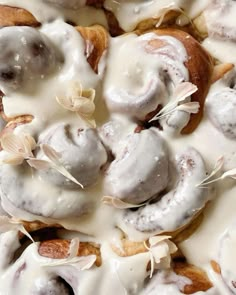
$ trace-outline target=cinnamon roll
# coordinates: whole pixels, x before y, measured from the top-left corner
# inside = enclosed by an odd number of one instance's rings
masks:
[[[204,162],[200,154],[194,148],[190,148],[178,155],[176,154],[174,180],[172,180],[172,188],[165,194],[160,195],[156,202],[155,201],[147,204],[135,211],[128,210],[124,212],[122,221],[121,222],[121,227],[125,232],[129,231],[129,227],[133,228],[138,231],[156,234],[162,232],[173,232],[190,222],[194,217],[205,205],[209,199],[209,194],[207,190],[197,186],[206,175],[206,170]]]
[[[131,0],[127,1],[99,0],[34,0],[28,1],[0,0],[0,114],[3,121],[0,134],[0,270],[0,294],[76,294],[133,294],[224,294],[228,291],[235,293],[235,270],[232,265],[235,234],[231,224],[235,205],[235,122],[234,117],[235,77],[233,49],[235,41],[232,21],[234,12],[234,2],[165,0],[157,1]]]
[[[125,113],[130,116],[143,120],[149,113],[154,111],[161,105],[166,105],[168,101],[167,98],[173,91],[173,86],[175,87],[182,82],[186,81],[190,81],[198,87],[198,91],[192,95],[192,101],[198,101],[200,105],[200,109],[197,115],[193,115],[189,123],[189,117],[185,118],[186,113],[180,112],[180,119],[178,118],[176,123],[170,123],[173,125],[180,125],[179,129],[184,133],[190,133],[196,128],[200,121],[202,116],[204,102],[210,83],[210,79],[212,68],[212,62],[210,57],[190,35],[178,30],[170,29],[164,29],[155,31],[138,36],[134,34],[126,35],[114,39],[109,53],[109,60],[114,62],[109,62],[105,77],[104,91],[104,95],[108,107],[111,112]],[[205,79],[199,77],[200,76],[209,77]],[[125,63],[121,63],[120,60],[125,60]]]
[[[235,135],[236,130],[235,113],[236,109],[235,100],[236,96],[235,77],[235,72],[236,71],[232,70],[220,80],[215,83],[212,89],[207,98],[206,105],[206,109],[210,119],[216,128],[222,132],[227,138],[235,139],[236,133]]]
[[[125,201],[129,203],[138,204],[144,202],[162,191],[166,188],[168,181],[168,155],[162,138],[155,129],[147,129],[149,130],[144,130],[139,133],[130,134],[119,143],[112,152],[115,158],[106,171],[106,174],[104,180],[104,186],[105,194]],[[146,152],[145,166],[143,162],[143,153]]]
[[[53,70],[62,58],[50,44],[50,42],[46,37],[39,33],[36,29],[28,27],[8,27],[0,29],[0,34],[1,54],[0,58],[1,64],[0,73],[1,89],[4,93],[6,88],[10,88],[17,89],[26,81],[32,80],[36,78],[43,78]]]

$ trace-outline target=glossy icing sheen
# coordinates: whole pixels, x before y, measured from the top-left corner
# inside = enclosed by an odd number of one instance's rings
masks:
[[[21,166],[0,165],[1,214],[10,214],[16,218],[30,221],[39,220],[50,224],[61,223],[67,230],[60,235],[64,238],[78,237],[83,241],[97,242],[101,248],[102,265],[98,267],[94,265],[88,270],[78,270],[78,264],[55,266],[46,265],[55,260],[39,256],[37,243],[31,243],[13,263],[12,257],[20,246],[18,232],[13,230],[0,234],[0,295],[20,293],[25,295],[60,294],[70,294],[68,286],[58,279],[60,277],[70,285],[74,294],[89,295],[119,294],[138,295],[180,295],[185,285],[192,283],[188,278],[176,275],[172,270],[159,270],[149,279],[150,271],[147,267],[150,260],[150,252],[120,258],[111,248],[111,244],[122,250],[121,240],[124,231],[129,240],[143,241],[162,231],[174,231],[187,223],[206,207],[202,224],[187,240],[178,245],[190,263],[203,268],[207,273],[214,287],[207,291],[194,294],[217,295],[235,293],[236,278],[235,261],[235,218],[236,188],[233,179],[228,179],[204,188],[198,186],[220,157],[224,157],[224,171],[236,168],[235,113],[236,80],[234,70],[211,86],[205,105],[205,114],[198,128],[190,135],[180,135],[180,131],[189,122],[189,113],[177,111],[161,119],[163,130],[155,127],[144,130],[137,125],[152,111],[171,102],[174,89],[181,83],[189,81],[189,73],[185,65],[189,57],[183,44],[173,37],[149,33],[139,36],[132,33],[109,39],[109,44],[98,65],[98,73],[94,72],[86,59],[87,45],[75,28],[64,21],[68,20],[83,26],[98,23],[107,27],[107,21],[103,10],[86,6],[86,1],[38,0],[0,0],[0,3],[27,9],[43,24],[38,28],[17,27],[1,28],[0,33],[0,88],[4,92],[3,103],[5,115],[11,117],[30,114],[33,120],[14,129],[15,135],[30,134],[40,144],[48,144],[60,154],[60,162],[86,189],[70,181],[54,169],[34,170],[25,162]],[[209,36],[202,43],[218,61],[236,63],[235,55],[236,49],[233,22],[235,18],[235,1],[171,1],[167,0],[153,1],[134,0],[124,1],[105,0],[104,7],[114,13],[123,29],[130,32],[144,19],[160,17],[166,9],[182,10],[192,19],[204,10]],[[98,128],[91,128],[76,114],[58,104],[56,97],[65,97],[77,91],[76,84],[79,80],[84,90],[92,88],[96,91],[94,115]],[[140,208],[132,209],[118,209],[100,202],[105,195],[136,205],[149,201]],[[39,145],[33,154],[40,160],[48,160]],[[215,273],[210,266],[210,260],[216,261],[221,268],[221,275]],[[7,156],[7,151],[0,151],[1,161]]]

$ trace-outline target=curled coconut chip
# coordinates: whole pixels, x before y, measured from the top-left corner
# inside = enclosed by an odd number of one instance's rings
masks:
[[[68,258],[71,258],[76,257],[79,249],[80,242],[79,238],[75,238],[71,240],[70,245],[68,252]]]
[[[56,151],[50,146],[46,144],[41,144],[40,147],[44,154],[49,160],[50,161],[33,158],[27,160],[27,163],[32,167],[38,170],[46,170],[51,168],[56,170],[65,177],[71,181],[78,185],[82,188],[84,188],[84,186],[75,178],[70,174],[62,164],[60,161],[61,155],[61,154]]]
[[[34,241],[32,237],[25,228],[20,220],[15,220],[17,219],[10,218],[7,216],[0,216],[0,232],[16,231],[18,231],[22,233],[26,236],[34,243]]]
[[[141,207],[147,203],[147,202],[140,204],[135,204],[127,203],[117,198],[109,196],[104,196],[102,199],[102,201],[104,204],[112,206],[118,209],[123,209],[136,208]]]
[[[69,265],[70,265],[74,267],[79,271],[81,271],[89,269],[93,266],[97,258],[96,255],[81,256],[77,256],[77,255],[79,248],[80,240],[77,238],[75,238],[71,240],[70,247],[68,253],[68,257],[64,259],[59,259],[47,258],[47,262],[40,264],[44,267],[64,266]]]
[[[152,278],[154,270],[157,269],[166,269],[170,268],[171,262],[171,254],[175,253],[177,251],[177,247],[176,246],[173,242],[169,240],[172,236],[153,236],[155,237],[150,237],[148,241],[149,242],[149,246],[144,242],[145,248],[149,251],[150,255],[151,268],[150,273],[150,278]]]
[[[90,255],[86,256],[73,256],[75,257],[69,256],[68,258],[62,259],[57,259],[47,258],[47,262],[41,263],[41,266],[46,267],[65,266],[66,266],[70,265],[74,267],[79,271],[81,271],[89,269],[93,266],[97,258],[96,255]]]
[[[198,113],[200,106],[199,102],[184,102],[186,98],[190,96],[198,90],[197,86],[189,82],[183,82],[176,86],[170,99],[170,102],[161,109],[153,118],[148,121],[150,122],[156,120],[158,120],[176,111],[183,111],[189,113],[194,113],[194,114]]]
[[[56,151],[48,145],[44,144],[40,145],[40,147],[43,152],[47,157],[50,160],[48,161],[36,159],[32,152],[36,147],[36,141],[31,135],[27,134],[14,134],[13,132],[9,132],[1,137],[0,141],[3,150],[9,154],[9,155],[5,157],[2,161],[3,164],[17,165],[21,165],[24,160],[32,167],[38,170],[46,170],[52,168],[56,170],[60,173],[65,177],[78,185],[82,188],[84,188],[82,184],[75,179],[66,169],[61,163],[60,160],[61,154]]]
[[[214,177],[222,168],[224,163],[224,159],[225,158],[221,157],[216,161],[216,163],[211,173],[204,179],[198,184],[195,186],[202,188],[207,188],[208,185],[225,179],[228,178],[235,179],[236,181],[236,168],[231,169],[222,173],[220,177],[214,178]]]
[[[153,16],[153,18],[157,18],[159,19],[155,26],[158,27],[161,25],[164,19],[168,12],[172,11],[175,10],[173,11],[178,11],[183,12],[183,10],[182,10],[177,6],[173,3],[171,3],[171,4],[159,10],[159,13]]]
[[[93,118],[93,114],[95,110],[94,97],[95,99],[95,90],[91,88],[87,89],[83,89],[81,84],[78,82],[73,82],[72,86],[68,88],[68,89],[67,93],[63,96],[57,96],[56,99],[58,103],[59,104],[64,108],[67,110],[74,112],[84,121],[91,127],[96,127],[96,124],[94,119]]]
[[[6,164],[17,165],[18,165],[22,164],[24,160],[34,157],[33,153],[32,152],[36,147],[36,143],[34,139],[31,135],[27,134],[25,134],[17,135],[11,132],[10,132],[3,135],[0,140],[2,149],[10,155],[1,161]]]

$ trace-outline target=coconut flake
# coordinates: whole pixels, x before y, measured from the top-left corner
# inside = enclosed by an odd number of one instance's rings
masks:
[[[209,176],[208,176],[204,179],[198,184],[197,183],[196,187],[204,188],[208,186],[207,185],[223,180],[226,178],[236,179],[236,168],[226,171],[223,173],[222,173],[220,177],[214,178],[213,177],[221,170],[224,163],[224,159],[225,158],[221,157],[216,161],[216,163],[213,170],[210,174]]]
[[[51,167],[52,168],[56,170],[65,177],[81,187],[81,188],[85,188],[84,187],[76,178],[71,175],[61,163],[60,160],[61,154],[59,153],[50,146],[46,144],[45,144],[40,145],[40,146],[43,152],[48,158],[50,161],[48,162]],[[34,160],[33,164],[35,164],[36,162]],[[30,163],[31,163],[32,166],[32,160]],[[42,164],[43,166],[43,163],[39,163]],[[37,166],[37,164],[36,164],[36,168]]]
[[[60,163],[61,154],[48,145],[43,143],[40,147],[44,154],[47,156],[50,161],[40,160],[41,159],[36,159],[32,152],[36,147],[36,143],[33,137],[29,134],[25,134],[17,135],[13,133],[8,133],[0,139],[3,150],[7,152],[9,156],[7,155],[5,159],[1,162],[5,164],[18,165],[22,164],[25,159],[29,165],[34,168],[38,170],[46,170],[52,168],[56,170],[64,176],[81,187],[84,188],[82,184],[69,173],[64,166]]]
[[[174,10],[175,11],[179,11],[183,13],[183,10],[181,9],[173,3],[171,3],[171,4],[159,10],[159,13],[153,16],[153,18],[159,18],[159,19],[155,26],[158,27],[161,25],[167,13]]]
[[[16,165],[21,165],[23,163],[24,159],[22,156],[20,156],[14,155],[16,156],[11,156],[5,157],[2,161],[3,164]]]
[[[40,147],[44,154],[55,164],[60,164],[58,165],[62,164],[60,162],[61,155],[62,157],[61,153],[59,153],[49,145],[47,144],[41,144]]]
[[[84,121],[90,126],[92,127],[96,127],[96,124],[94,119],[93,118],[93,114],[95,110],[94,98],[96,93],[94,89],[91,88],[87,89],[83,89],[81,84],[78,82],[72,82],[71,87],[69,87],[67,93],[63,96],[57,96],[56,99],[59,104],[64,108],[67,110],[74,112]]]
[[[79,248],[80,242],[79,238],[75,238],[71,240],[70,245],[68,252],[69,256],[68,254],[68,258],[72,258],[77,256]]]
[[[189,82],[183,82],[176,86],[170,99],[169,103],[162,108],[149,122],[156,120],[158,120],[168,115],[177,110],[179,110],[191,113],[191,112],[196,113],[198,112],[200,106],[198,102],[188,102],[182,103],[183,101],[184,102],[186,98],[190,96],[198,90],[197,86]]]
[[[36,143],[34,139],[31,135],[27,134],[23,134],[17,135],[12,132],[9,132],[2,136],[0,140],[2,148],[5,151],[10,155],[3,159],[3,163],[17,165],[21,165],[24,160],[29,158],[34,157],[32,152],[36,147]]]
[[[14,218],[10,218],[7,216],[0,216],[0,232],[16,231],[20,231],[21,232],[25,235],[34,243],[34,241],[32,237],[25,228],[21,222],[21,221],[13,219]]]
[[[175,111],[179,110],[177,111],[183,111],[191,114],[191,113],[195,114],[199,112],[200,105],[199,102],[189,102],[182,104],[176,107],[175,110]]]
[[[33,168],[37,170],[45,170],[43,171],[50,169],[51,167],[52,169],[51,164],[49,161],[37,159],[38,158],[34,158],[27,160],[27,163]]]
[[[169,240],[172,236],[155,236],[150,238],[149,239],[149,247],[145,242],[144,244],[150,255],[151,268],[150,273],[150,278],[152,278],[154,270],[157,269],[166,269],[170,268],[171,264],[171,254],[175,253],[177,251],[177,247],[176,246],[173,242]]]
[[[142,206],[146,203],[138,204],[138,205],[127,203],[117,198],[109,196],[104,196],[102,199],[102,201],[104,204],[112,206],[118,209],[122,209],[137,208]]]
[[[221,177],[221,179],[229,178],[236,179],[236,168],[229,170],[224,173],[223,174]]]
[[[83,256],[79,257],[79,256],[71,258],[70,257],[63,259],[53,259],[47,258],[48,262],[47,262],[40,264],[44,267],[66,266],[69,265],[73,266],[79,271],[81,271],[89,269],[93,266],[97,258],[96,255],[90,255],[86,256]]]

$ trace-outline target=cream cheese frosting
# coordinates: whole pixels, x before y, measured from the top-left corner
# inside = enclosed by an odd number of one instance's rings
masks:
[[[208,291],[193,293],[215,295],[236,293],[235,252],[235,221],[236,187],[233,179],[227,179],[204,186],[202,182],[213,169],[219,158],[224,158],[223,171],[233,170],[236,166],[235,117],[235,71],[233,70],[211,86],[206,100],[204,117],[196,130],[189,135],[181,135],[181,130],[189,121],[191,112],[177,111],[160,119],[160,126],[144,129],[149,122],[145,117],[160,106],[170,103],[176,87],[190,78],[186,63],[189,58],[186,49],[180,41],[170,36],[160,36],[149,32],[140,36],[132,32],[141,21],[163,15],[163,11],[171,9],[182,12],[188,16],[188,23],[204,10],[209,36],[201,43],[218,62],[230,62],[236,65],[233,23],[235,12],[235,1],[225,1],[224,5],[216,1],[141,1],[118,1],[104,0],[104,8],[115,15],[122,29],[130,33],[115,37],[109,37],[108,46],[98,64],[98,73],[94,71],[87,60],[90,51],[81,34],[68,21],[81,26],[100,24],[108,28],[108,23],[103,9],[87,6],[86,1],[26,0],[0,0],[0,4],[23,8],[32,13],[41,24],[38,28],[12,26],[0,29],[0,88],[4,95],[2,101],[5,115],[9,118],[25,115],[32,115],[31,122],[17,126],[12,132],[20,138],[26,134],[32,136],[38,144],[32,152],[35,160],[50,161],[41,148],[45,144],[54,149],[60,163],[84,188],[73,182],[53,166],[49,169],[34,169],[28,165],[28,158],[19,166],[0,164],[0,178],[1,214],[8,214],[17,219],[29,221],[39,220],[48,224],[59,224],[66,228],[61,237],[71,236],[100,244],[102,265],[83,269],[77,262],[49,266],[56,260],[41,256],[38,252],[39,242],[31,243],[20,253],[17,249],[21,248],[18,231],[13,229],[0,235],[0,294],[73,294],[128,294],[132,295],[173,294],[183,294],[183,287],[191,283],[191,279],[175,274],[172,270],[156,269],[150,279],[150,251],[126,257],[119,256],[112,249],[111,244],[122,250],[121,240],[125,235],[129,240],[142,242],[163,231],[174,231],[182,227],[203,210],[204,216],[202,223],[192,235],[178,245],[188,262],[203,268],[214,285]],[[66,97],[66,88],[73,88],[78,81],[85,91],[91,89],[95,92],[93,118],[97,126],[90,126],[79,113],[63,108],[58,102],[58,97]],[[104,196],[118,199],[131,208],[121,209],[101,202]],[[221,269],[221,274],[214,273],[210,264],[212,260],[216,261]],[[10,154],[4,149],[0,154],[1,163]],[[163,45],[154,51],[149,40]],[[168,119],[176,128],[169,133]],[[222,35],[215,32],[216,26],[221,26]],[[223,14],[223,25],[218,22],[219,15]],[[191,103],[191,97],[187,96],[183,103]],[[223,6],[222,10],[217,10],[219,5]],[[142,207],[133,209],[132,205]]]

